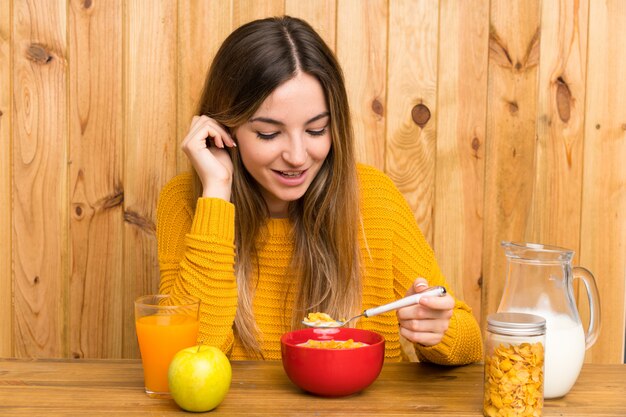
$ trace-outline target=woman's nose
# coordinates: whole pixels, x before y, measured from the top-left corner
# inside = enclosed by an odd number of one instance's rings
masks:
[[[298,135],[290,137],[286,147],[283,152],[282,158],[292,166],[300,166],[305,164],[307,160],[308,156],[306,146],[306,140]]]

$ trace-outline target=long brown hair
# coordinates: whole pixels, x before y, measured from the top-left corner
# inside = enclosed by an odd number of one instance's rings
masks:
[[[318,174],[303,197],[289,205],[289,218],[293,227],[294,253],[291,264],[296,276],[297,293],[292,322],[292,328],[310,311],[325,311],[336,317],[348,316],[361,308],[361,264],[358,247],[359,203],[353,134],[347,97],[341,69],[333,53],[309,24],[300,19],[284,16],[254,21],[241,26],[229,35],[217,52],[207,76],[198,111],[218,121],[232,132],[252,117],[264,100],[280,85],[302,72],[314,76],[321,84],[330,114],[331,149]],[[235,206],[235,235],[236,257],[235,271],[238,288],[238,304],[234,327],[236,335],[250,354],[260,355],[258,328],[253,315],[252,302],[256,280],[252,272],[258,249],[262,249],[269,212],[256,182],[246,170],[237,151],[231,148],[230,153],[234,166],[232,201]],[[200,196],[200,181],[196,174],[196,188]]]

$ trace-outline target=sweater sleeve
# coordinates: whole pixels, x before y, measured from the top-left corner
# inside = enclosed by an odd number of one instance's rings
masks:
[[[393,255],[395,291],[398,297],[404,297],[408,288],[412,285],[416,278],[423,277],[428,281],[430,286],[442,285],[455,299],[455,303],[452,318],[441,342],[436,345],[428,347],[414,343],[416,354],[419,360],[444,365],[458,365],[472,363],[482,359],[482,336],[479,326],[468,305],[455,297],[439,268],[432,249],[422,233],[408,204],[402,194],[386,175],[384,181],[389,182],[385,188],[393,197],[394,207],[390,209],[390,217],[393,229]]]
[[[185,294],[193,295],[201,299],[199,341],[218,347],[227,354],[231,351],[234,339],[233,325],[237,304],[237,291],[234,270],[235,251],[234,246],[234,206],[227,201],[213,198],[198,198],[194,210],[191,176],[187,173],[176,177],[165,186],[161,193],[157,210],[157,232],[158,255],[160,270],[160,284],[159,289],[160,293]]]

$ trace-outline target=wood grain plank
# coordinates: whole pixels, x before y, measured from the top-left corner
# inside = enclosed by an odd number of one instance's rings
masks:
[[[285,0],[285,14],[301,18],[307,21],[319,34],[333,51],[336,49],[336,20],[337,0]]]
[[[356,154],[358,160],[383,170],[385,169],[385,153],[386,91],[387,38],[388,11],[387,2],[383,0],[372,0],[367,2],[367,8],[358,0],[345,0],[338,3],[337,16],[337,47],[336,52],[345,74],[348,97],[351,108],[356,144]]]
[[[489,63],[486,144],[486,171],[484,212],[482,317],[497,310],[504,286],[506,261],[500,244],[502,240],[524,240],[528,214],[531,205],[534,177],[537,101],[537,84],[539,53],[540,15],[540,2],[536,0],[525,0],[517,2],[493,0],[490,7]]]
[[[67,183],[67,137],[68,133],[67,102],[66,1],[41,2],[33,0],[14,2],[13,37],[14,44],[13,55],[14,75],[13,90],[13,225],[14,305],[14,354],[19,357],[64,357],[68,354],[66,317],[67,313],[68,210]]]
[[[583,168],[584,118],[588,16],[588,1],[573,2],[564,0],[543,1],[542,10],[541,43],[539,78],[537,132],[537,153],[535,167],[535,180],[533,202],[528,225],[528,240],[578,250],[580,223]]]
[[[267,0],[250,2],[246,0],[233,0],[233,29],[253,20],[258,19],[275,16],[279,16],[284,14],[284,0]]]
[[[485,160],[488,47],[489,8],[487,2],[441,2],[440,7],[438,87],[437,108],[437,143],[435,197],[434,249],[442,271],[457,291],[457,295],[470,305],[476,318],[480,321],[481,305],[483,214]]]
[[[177,133],[178,143],[182,142],[188,131],[191,121],[197,110],[198,104],[208,69],[212,60],[220,45],[232,30],[232,5],[230,1],[214,1],[194,0],[192,1],[179,2],[178,17],[178,41],[177,45],[178,57],[178,100]],[[177,172],[187,171],[191,169],[191,165],[182,150],[177,145]]]
[[[387,81],[386,114],[381,114],[382,122],[386,122],[384,138],[384,155],[380,155],[378,149],[376,157],[383,156],[385,171],[403,194],[414,214],[420,228],[432,247],[432,230],[434,207],[434,182],[436,147],[437,71],[438,27],[438,0],[432,0],[420,2],[398,0],[389,3],[389,23],[387,45],[388,52],[387,67],[384,71]],[[417,360],[412,344],[401,338],[403,349],[408,358],[413,361]],[[377,140],[371,137],[367,140]]]
[[[611,0],[604,2],[590,2],[588,72],[584,156],[584,172],[582,206],[580,263],[594,272],[599,287],[602,309],[602,328],[598,341],[587,353],[586,359],[594,363],[621,363],[624,359],[626,256],[626,163],[626,80],[622,74],[626,65],[626,3],[618,0]]]
[[[432,246],[433,242],[433,225],[436,145],[437,88],[438,12],[438,0],[433,0],[418,2],[408,0],[390,2],[389,7],[389,23],[386,114],[385,171],[398,187],[408,202],[425,237]]]
[[[12,109],[11,105],[12,79],[13,72],[11,65],[12,48],[11,29],[11,5],[9,1],[0,2],[0,139],[0,294],[6,302],[0,303],[0,357],[13,357],[13,293],[12,288],[13,276],[11,266],[11,225],[12,211],[11,196],[12,192],[11,159],[11,129]]]
[[[133,315],[133,301],[138,295],[157,292],[159,277],[155,231],[155,215],[159,191],[176,172],[176,164],[177,60],[176,50],[177,26],[177,7],[175,1],[149,2],[135,0],[126,4],[125,39],[125,111],[127,115],[125,125],[126,152],[124,163],[124,249],[123,316],[124,320],[123,357],[138,357]]]
[[[72,0],[69,7],[70,87],[70,213],[70,235],[71,255],[69,317],[70,335],[70,355],[76,358],[95,358],[122,357],[123,291],[123,246],[118,243],[123,241],[124,227],[123,205],[124,193],[122,184],[123,146],[122,47],[122,4],[120,0],[103,3]]]

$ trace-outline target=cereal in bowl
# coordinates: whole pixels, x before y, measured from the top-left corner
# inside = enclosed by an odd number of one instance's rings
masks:
[[[352,339],[344,340],[317,340],[309,339],[307,342],[298,344],[298,346],[325,349],[350,349],[366,346],[369,344],[362,342],[356,342]]]

